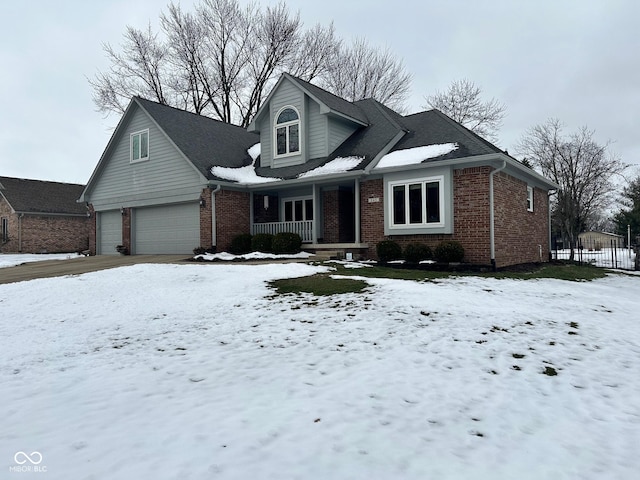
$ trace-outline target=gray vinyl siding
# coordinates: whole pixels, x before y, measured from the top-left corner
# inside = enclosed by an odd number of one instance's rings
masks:
[[[357,126],[352,123],[335,118],[328,118],[328,129],[329,147],[327,155],[331,153],[351,135],[357,130]]]
[[[310,159],[326,157],[328,155],[327,146],[327,116],[320,113],[320,106],[314,101],[308,98],[307,101],[308,106],[307,113],[307,120],[308,158]]]
[[[305,152],[306,146],[306,131],[304,118],[306,117],[304,93],[296,86],[288,80],[281,83],[280,86],[273,96],[270,103],[270,123],[268,127],[268,134],[273,137],[273,126],[276,116],[281,108],[287,106],[294,106],[299,112],[301,119],[301,129],[300,133],[301,149],[301,154],[274,159],[274,147],[271,141],[269,152],[271,156],[272,162],[271,167],[276,168],[302,164],[305,160],[303,153]]]
[[[145,113],[136,106],[126,125],[121,128],[120,135],[114,139],[100,175],[90,194],[90,200],[96,210],[133,206],[160,204],[197,198],[206,181],[188,162]],[[130,163],[130,133],[149,129],[149,160],[136,163]]]

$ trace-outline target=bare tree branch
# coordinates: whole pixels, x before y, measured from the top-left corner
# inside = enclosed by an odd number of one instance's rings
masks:
[[[427,104],[424,108],[431,107],[439,110],[479,135],[493,142],[497,142],[497,134],[506,113],[506,106],[493,98],[487,101],[481,100],[482,90],[474,82],[465,79],[452,82],[446,92],[438,92],[425,98]]]
[[[193,13],[183,11],[178,3],[170,3],[160,16],[161,32],[153,33],[150,26],[143,32],[128,26],[119,50],[109,45],[103,47],[111,66],[107,72],[99,72],[89,81],[94,91],[94,101],[100,111],[122,113],[132,96],[136,95],[227,122],[247,126],[263,102],[267,91],[273,86],[281,73],[285,71],[309,81],[314,80],[335,93],[351,100],[372,97],[392,107],[401,107],[410,87],[410,76],[388,50],[377,50],[361,39],[346,48],[336,36],[333,24],[324,27],[318,24],[305,31],[298,12],[292,14],[284,1],[262,9],[253,2],[242,8],[238,0],[201,0]]]
[[[322,85],[333,93],[350,101],[355,101],[367,98],[373,98],[389,107],[398,111],[403,111],[405,102],[411,85],[411,75],[405,71],[402,61],[395,58],[388,48],[383,50],[372,47],[365,39],[356,39],[350,46],[340,46],[333,58],[328,71],[322,77]]]
[[[518,148],[519,154],[524,155],[531,163],[540,168],[541,172],[560,186],[554,206],[553,216],[555,225],[564,237],[568,240],[572,250],[571,257],[579,235],[600,212],[611,204],[615,190],[612,180],[614,176],[621,174],[626,167],[618,157],[609,152],[610,142],[600,146],[593,138],[594,132],[585,127],[567,136],[563,135],[563,125],[558,119],[550,119],[544,124],[531,127],[520,141]]]

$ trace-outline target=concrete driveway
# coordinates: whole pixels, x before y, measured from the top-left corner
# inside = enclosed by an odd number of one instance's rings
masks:
[[[76,275],[106,269],[143,263],[187,263],[188,255],[147,255],[121,256],[102,255],[76,258],[68,260],[50,260],[26,263],[21,265],[0,269],[0,284],[19,282],[40,278],[46,278],[70,275]]]

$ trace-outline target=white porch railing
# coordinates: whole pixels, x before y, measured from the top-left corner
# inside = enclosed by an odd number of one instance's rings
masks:
[[[254,223],[252,227],[252,233],[253,235],[261,233],[265,233],[274,235],[278,233],[286,232],[290,232],[299,234],[303,243],[313,243],[313,220],[307,220],[305,221],[274,222],[264,223]]]

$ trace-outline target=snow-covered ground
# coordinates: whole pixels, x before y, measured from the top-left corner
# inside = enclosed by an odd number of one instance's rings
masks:
[[[553,280],[520,281],[462,277],[430,282],[372,279],[364,293],[324,297],[305,295],[275,296],[266,281],[327,271],[336,265],[314,266],[302,264],[218,265],[139,265],[76,276],[0,285],[0,460],[0,478],[34,478],[18,468],[45,468],[47,479],[491,479],[632,479],[640,472],[640,319],[638,312],[639,277],[617,275],[582,283]]]
[[[0,268],[15,266],[25,263],[50,260],[65,260],[79,257],[78,253],[64,253],[62,254],[0,254]]]

